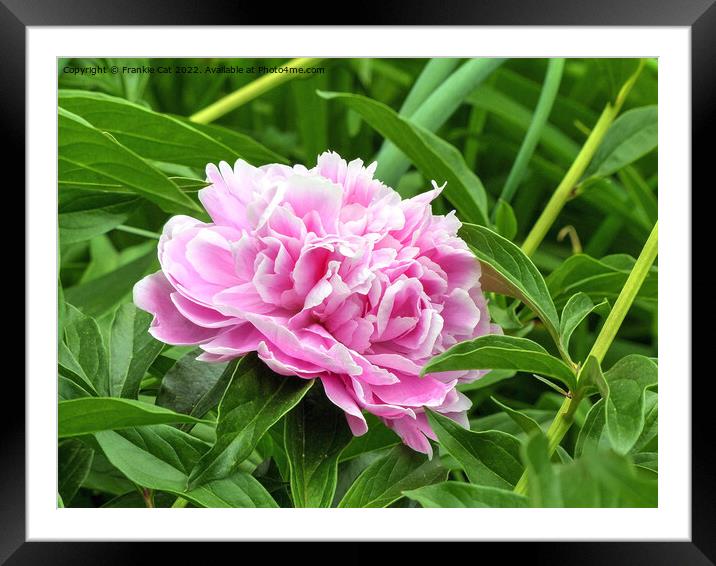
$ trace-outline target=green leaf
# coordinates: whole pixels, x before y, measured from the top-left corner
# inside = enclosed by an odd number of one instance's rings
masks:
[[[109,394],[114,397],[137,398],[141,381],[150,366],[163,348],[163,344],[152,337],[148,331],[153,316],[138,309],[133,304],[129,303],[120,307],[115,314],[109,340]]]
[[[92,393],[90,387],[85,388],[79,383],[62,375],[58,375],[58,400],[66,400],[96,395],[96,392]]]
[[[459,63],[459,59],[447,58],[440,57],[428,59],[420,74],[415,80],[410,91],[406,97],[400,109],[400,115],[409,117],[422,106],[422,105],[451,75],[456,67]]]
[[[385,507],[404,497],[404,492],[442,481],[447,477],[447,470],[441,467],[436,457],[430,460],[424,455],[418,453],[403,445],[398,445],[390,450],[387,454],[368,466],[358,477],[345,494],[338,506],[342,508],[381,508]]]
[[[330,100],[334,99],[343,103],[349,108],[359,113],[364,120],[403,151],[423,175],[427,179],[435,180],[438,184],[447,183],[444,194],[457,210],[458,214],[461,218],[483,224],[487,224],[487,200],[485,190],[479,178],[468,169],[459,151],[451,145],[427,130],[401,117],[386,105],[366,97],[347,93],[319,92],[320,97]]]
[[[568,351],[570,340],[573,333],[582,321],[592,312],[599,312],[602,316],[606,316],[610,309],[608,302],[605,300],[600,303],[595,305],[589,296],[585,293],[580,292],[570,297],[563,309],[560,321],[560,339],[564,350]]]
[[[136,208],[141,199],[132,195],[105,194],[97,192],[89,192],[82,190],[64,189],[60,179],[60,191],[58,205],[58,216],[59,236],[62,246],[86,240],[113,230],[117,226],[123,223]]]
[[[130,481],[104,456],[98,443],[89,473],[82,485],[85,488],[116,496],[136,491],[136,486]]]
[[[250,354],[229,365],[233,368],[231,381],[219,405],[215,444],[208,453],[204,455],[190,475],[190,488],[194,488],[215,479],[222,479],[230,475],[243,460],[249,456],[267,430],[298,403],[312,385],[314,381],[282,376],[274,373],[260,361],[255,354]]]
[[[537,104],[531,118],[530,124],[500,195],[500,201],[511,202],[518,186],[524,177],[529,163],[536,148],[543,130],[545,126],[558,92],[565,63],[564,58],[549,58],[546,75]],[[509,236],[500,231],[507,239],[512,239],[515,235]]]
[[[81,441],[75,439],[71,439],[60,442],[58,448],[58,491],[64,506],[70,505],[75,495],[87,476],[91,467],[94,454],[93,450]]]
[[[309,395],[285,417],[284,440],[290,468],[290,485],[294,507],[331,507],[337,484],[338,460],[342,451],[352,439],[352,435],[343,412],[323,396]]]
[[[544,279],[530,259],[513,243],[485,227],[464,223],[458,233],[468,244],[482,266],[481,284],[484,290],[493,291],[519,299],[537,314],[548,330],[557,344],[559,344],[559,319],[553,302]]]
[[[616,299],[624,285],[635,262],[633,258],[622,254],[605,257],[599,260],[584,254],[577,254],[571,256],[549,275],[546,280],[549,290],[557,304],[564,303],[574,294],[578,292],[584,292],[594,300],[611,299]],[[637,295],[637,300],[656,301],[658,292],[658,272],[656,267],[652,267],[649,272]]]
[[[653,473],[641,473],[628,458],[611,451],[602,451],[598,453],[588,453],[569,465],[557,467],[558,481],[561,487],[562,502],[564,507],[574,508],[595,507],[654,507],[658,505],[657,489],[658,481]]]
[[[608,387],[602,394],[605,400],[605,421],[606,427],[612,447],[619,453],[625,453],[630,450],[642,433],[645,421],[645,398],[647,389],[657,384],[658,378],[658,370],[656,364],[648,358],[644,356],[633,354],[621,359],[608,371],[604,373],[604,381]]]
[[[468,60],[444,80],[440,80],[432,71],[439,67],[437,74],[442,74],[450,64],[448,58],[430,65],[429,75],[423,73],[416,82],[399,114],[405,117],[414,125],[423,128],[427,131],[434,132],[446,122],[458,109],[469,94],[489,77],[506,60],[499,58],[473,58]],[[378,177],[390,185],[396,185],[401,177],[409,169],[409,162],[400,150],[410,159],[410,154],[393,140],[385,141],[378,156]],[[396,144],[391,146],[390,141]]]
[[[83,283],[102,276],[112,271],[118,267],[119,255],[116,250],[110,239],[107,235],[101,235],[88,241],[90,260],[78,283]]]
[[[658,449],[658,395],[655,391],[647,390],[645,396],[645,405],[644,407],[645,417],[643,429],[641,434],[632,448],[629,453],[635,454],[642,452],[656,452]]]
[[[193,490],[188,491],[180,495],[204,507],[253,508],[278,508],[276,502],[256,478],[246,472],[237,472],[226,478],[218,480],[213,480]]]
[[[504,412],[498,412],[492,414],[471,419],[470,424],[471,430],[476,431],[498,430],[516,436],[524,434],[524,430],[514,419]],[[555,411],[550,409],[537,409],[527,408],[519,411],[539,424],[542,429],[546,428],[554,418]]]
[[[210,482],[196,489],[186,490],[189,471],[195,466],[201,455],[209,449],[209,445],[170,426],[160,425],[130,429],[118,432],[106,431],[95,433],[95,437],[110,462],[120,470],[132,481],[141,486],[173,493],[203,507],[277,507],[276,503],[256,479],[244,472],[239,471],[224,479]]]
[[[486,111],[513,126],[526,133],[532,123],[533,114],[532,110],[517,102],[511,97],[490,86],[483,84],[466,99],[467,103],[475,107]],[[559,129],[547,123],[540,133],[539,146],[563,163],[572,163],[581,147]]]
[[[66,110],[58,108],[58,178],[61,183],[98,183],[123,186],[154,202],[167,212],[178,213],[193,213],[202,212],[200,208],[171,181],[164,175],[130,150],[120,144],[112,137],[95,128],[85,120]]]
[[[497,233],[508,240],[513,240],[517,232],[517,220],[514,211],[509,203],[501,199],[499,199],[496,205],[494,213],[495,217],[495,229]]]
[[[253,162],[246,157],[249,153],[253,160],[258,156],[262,158],[258,165],[264,164],[266,158],[281,161],[280,157],[249,138],[240,134],[225,135],[223,139],[232,138],[228,144],[216,139],[191,123],[166,114],[162,114],[123,99],[100,93],[74,90],[60,90],[58,96],[61,107],[83,118],[99,130],[109,133],[122,145],[146,159],[169,163],[174,163],[203,170],[207,163],[217,163],[223,160],[232,163],[240,158]]]
[[[186,119],[181,117],[176,118],[188,124],[193,128],[207,135],[223,145],[228,147],[235,153],[239,155],[246,161],[255,166],[277,163],[289,164],[289,160],[285,157],[264,146],[249,136],[234,130],[215,124],[202,124],[190,122]]]
[[[108,460],[132,481],[138,485],[149,488],[183,494],[185,490],[188,473],[202,455],[209,448],[208,444],[168,425],[155,425],[134,428],[118,431],[107,430],[93,433]]]
[[[447,417],[428,410],[428,419],[442,447],[460,463],[471,483],[484,486],[489,486],[504,489],[512,489],[521,476],[523,469],[520,459],[520,441],[511,435],[497,431],[474,432],[466,429]]]
[[[119,495],[101,505],[101,508],[147,508],[147,503],[142,493],[136,490],[132,492]],[[162,492],[153,492],[152,497],[153,506],[156,508],[170,508],[176,499],[173,494]]]
[[[229,363],[209,363],[195,359],[203,351],[198,349],[183,356],[164,374],[156,399],[156,404],[175,411],[201,418],[210,410],[217,406],[233,375],[233,366],[229,367]]]
[[[654,472],[658,472],[658,453],[654,452],[640,452],[642,453],[633,454],[632,458],[635,465],[640,467],[645,468]]]
[[[495,397],[491,397],[491,400],[501,408],[522,430],[528,434],[536,432],[541,432],[541,427],[535,420],[528,415],[522,412],[509,407],[499,401]]]
[[[593,158],[585,174],[585,178],[596,177],[605,177],[613,174],[642,157],[657,147],[658,141],[658,107],[654,105],[639,108],[635,108],[625,112],[615,120],[609,129]]]
[[[475,339],[458,343],[442,353],[432,358],[421,370],[421,375],[439,372],[475,369],[506,370],[524,371],[548,376],[558,379],[572,391],[577,387],[574,373],[563,361],[550,355],[542,346],[528,339],[511,336],[486,335]]]
[[[110,273],[65,290],[65,295],[67,302],[71,303],[86,314],[98,318],[107,313],[130,294],[135,283],[145,275],[156,262],[156,250],[154,249]]]
[[[196,423],[201,421],[190,416],[181,414],[153,405],[135,400],[103,397],[86,397],[59,402],[58,408],[58,437],[79,436],[105,430],[119,429],[153,424],[174,423]]]
[[[329,147],[328,138],[329,127],[327,102],[316,95],[316,90],[325,89],[328,84],[328,75],[317,75],[308,79],[295,81],[290,83],[296,111],[295,118],[298,132],[305,156],[305,163],[309,166],[313,164],[318,155]]]
[[[590,409],[588,413],[584,424],[579,433],[575,447],[575,456],[579,457],[584,454],[601,450],[609,447],[608,437],[604,433],[605,418],[604,415],[604,399],[599,399]]]
[[[528,483],[528,494],[531,506],[536,507],[561,507],[562,503],[559,480],[550,461],[547,437],[539,430],[530,435],[523,448],[523,458],[526,470]]]
[[[375,452],[383,449],[392,447],[400,442],[400,438],[382,422],[372,415],[366,413],[365,417],[368,424],[368,431],[364,434],[353,438],[339,456],[339,462],[343,462],[360,456],[363,454]]]
[[[66,304],[64,327],[65,342],[59,345],[59,365],[68,371],[67,376],[84,388],[94,394],[108,395],[108,364],[106,356],[104,342],[98,326],[94,319],[86,315],[70,304]]]
[[[566,464],[571,464],[574,460],[570,454],[559,444],[555,449],[555,454],[561,463]],[[555,458],[553,455],[553,461]]]
[[[520,508],[529,507],[527,498],[511,491],[492,487],[474,485],[455,481],[448,481],[404,492],[407,497],[418,502],[425,508]]]

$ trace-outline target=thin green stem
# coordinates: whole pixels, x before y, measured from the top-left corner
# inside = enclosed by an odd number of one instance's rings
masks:
[[[529,127],[499,198],[509,203],[513,198],[519,184],[524,176],[525,172],[543,131],[557,95],[561,81],[565,60],[560,58],[550,59],[542,89]]]
[[[154,508],[154,493],[152,489],[146,488],[142,488],[141,493],[142,497],[147,508]]]
[[[555,191],[522,245],[522,249],[527,256],[531,255],[537,249],[556,220],[567,201],[573,196],[573,192],[577,184],[583,175],[611,125],[619,113],[643,66],[643,59],[637,70],[624,84],[615,100],[608,102],[597,122],[592,129],[585,143],[579,153]]]
[[[187,500],[181,497],[177,497],[177,498],[173,504],[172,503],[172,508],[184,508],[188,504]]]
[[[658,252],[658,221],[654,226],[628,278],[598,335],[587,357],[594,356],[601,364],[637,294],[648,274]],[[584,388],[578,388],[571,397],[565,399],[547,433],[549,454],[551,455],[562,440],[573,423],[575,413],[584,396]],[[514,488],[515,493],[525,494],[527,488],[527,478],[525,472]]]
[[[588,356],[593,356],[601,363],[616,335],[625,317],[649,272],[658,252],[658,220],[652,230],[647,241],[630,273],[628,278],[605,322]]]
[[[254,99],[266,92],[288,81],[305,75],[298,72],[288,71],[280,73],[267,74],[257,79],[190,116],[188,120],[202,124],[209,123]],[[290,61],[284,65],[290,69],[304,69],[315,65],[320,62],[322,58],[298,58]]]
[[[160,239],[160,234],[153,232],[130,226],[120,225],[115,227],[116,230],[140,236],[152,239]]]

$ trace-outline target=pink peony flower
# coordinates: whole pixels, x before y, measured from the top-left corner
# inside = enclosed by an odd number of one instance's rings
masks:
[[[419,377],[420,369],[430,358],[458,342],[501,330],[491,323],[480,283],[480,265],[457,234],[460,223],[453,212],[445,216],[433,215],[429,203],[440,194],[442,186],[407,200],[373,177],[376,163],[366,168],[360,159],[348,163],[335,153],[323,153],[314,167],[271,165],[256,168],[239,159],[233,169],[225,162],[207,165],[208,185],[198,195],[214,223],[206,223],[187,216],[175,216],[166,223],[157,249],[162,270],[143,279],[133,288],[135,305],[155,316],[149,332],[157,339],[173,345],[199,345],[205,351],[198,359],[214,362],[226,361],[253,351],[276,373],[308,379],[319,378],[329,399],[345,412],[352,434],[363,435],[368,428],[362,411],[376,415],[412,448],[431,455],[430,438],[435,439],[424,412],[426,407],[464,423],[470,402],[455,386],[479,378],[480,372],[445,372]]]

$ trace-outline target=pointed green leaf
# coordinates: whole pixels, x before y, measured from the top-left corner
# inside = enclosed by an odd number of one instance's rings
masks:
[[[163,348],[163,344],[151,336],[148,331],[153,316],[138,309],[133,304],[129,303],[120,307],[115,314],[109,339],[109,392],[111,396],[137,399],[140,383],[148,369]]]
[[[592,312],[599,312],[602,316],[606,316],[610,309],[608,302],[605,300],[596,305],[587,294],[580,292],[570,297],[563,309],[560,321],[560,339],[564,350],[568,351],[570,341],[573,333],[582,321]]]
[[[606,177],[613,174],[642,157],[657,147],[658,139],[658,107],[654,105],[629,110],[625,112],[615,120],[609,129],[593,158],[585,174],[585,178],[596,177]]]
[[[170,426],[158,425],[123,430],[98,432],[94,435],[110,462],[136,484],[153,489],[167,491],[204,507],[277,507],[276,503],[256,479],[247,473],[239,471],[224,479],[212,481],[196,489],[185,490],[189,472],[209,448],[208,444]]]
[[[186,415],[180,414],[158,406],[136,400],[104,397],[85,397],[60,402],[58,406],[58,434],[59,438],[74,436],[79,436],[105,430],[119,429],[153,424],[176,423],[197,423],[202,421]]]
[[[117,226],[123,223],[136,208],[140,199],[132,194],[127,195],[105,194],[72,189],[64,189],[60,180],[60,191],[58,203],[58,221],[60,242],[64,245],[86,240],[113,230]]]
[[[66,376],[74,380],[80,385],[94,394],[108,395],[108,366],[104,341],[98,326],[94,319],[84,314],[72,305],[67,304],[65,311],[64,331],[65,341],[59,345],[59,363],[61,367],[67,370]]]
[[[94,454],[93,450],[81,441],[74,439],[70,439],[59,442],[58,453],[58,492],[62,499],[64,505],[70,505],[79,488],[87,476],[91,467]]]
[[[550,355],[542,346],[528,339],[511,336],[488,335],[459,343],[431,359],[421,370],[421,375],[439,372],[474,369],[491,370],[514,370],[540,374],[558,379],[573,391],[576,386],[575,374],[563,361]]]
[[[88,315],[98,318],[112,310],[116,305],[129,296],[135,283],[145,275],[156,262],[156,250],[153,249],[110,273],[65,290],[66,300]]]
[[[60,107],[58,113],[58,178],[61,183],[79,184],[87,182],[114,185],[119,184],[152,201],[168,212],[190,214],[200,212],[200,208],[163,174],[107,134],[97,129],[82,118]]]
[[[519,299],[535,312],[545,325],[555,341],[559,344],[559,317],[543,277],[530,259],[515,244],[483,226],[463,223],[459,234],[468,244],[482,266],[481,282],[483,289],[500,293]]]
[[[431,132],[401,117],[388,106],[366,97],[347,93],[319,92],[319,95],[328,100],[338,100],[357,113],[382,135],[405,153],[426,179],[433,180],[440,185],[447,183],[444,194],[457,210],[460,218],[483,224],[487,223],[487,202],[485,190],[480,180],[466,165],[458,150]]]
[[[496,232],[506,239],[511,240],[514,238],[517,233],[517,220],[514,211],[508,202],[501,199],[499,199],[495,207],[494,215],[495,219],[495,228]]]
[[[447,417],[429,410],[428,419],[440,443],[460,464],[473,485],[474,484],[505,489],[512,489],[519,479],[523,470],[520,457],[520,441],[511,435],[497,431],[474,432],[466,429]]]
[[[98,129],[110,133],[119,143],[146,159],[169,163],[175,163],[203,170],[208,163],[217,163],[223,160],[232,163],[240,158],[257,165],[285,160],[249,137],[218,127],[212,130],[225,133],[221,140],[210,134],[211,128],[205,129],[190,122],[165,114],[155,112],[150,109],[123,99],[100,93],[76,90],[60,90],[58,96],[60,106],[84,119]]]
[[[618,453],[625,453],[630,450],[640,436],[644,428],[645,418],[645,400],[647,389],[655,385],[658,380],[658,370],[656,364],[644,356],[636,355],[629,355],[619,361],[608,371],[604,373],[604,379],[609,388],[605,397],[605,422],[611,444]]]
[[[391,447],[399,443],[400,439],[394,431],[389,428],[375,416],[366,413],[365,417],[368,424],[368,431],[364,434],[353,438],[339,456],[339,462],[343,462],[357,457],[364,454]]]
[[[559,480],[550,459],[547,438],[540,430],[530,435],[523,448],[523,458],[526,470],[528,483],[528,494],[531,506],[536,507],[561,507],[562,503]]]
[[[492,401],[505,411],[506,414],[525,432],[529,434],[537,432],[541,432],[541,428],[539,424],[527,414],[509,407],[499,401],[495,397],[491,397]]]
[[[195,349],[180,358],[164,375],[156,399],[156,404],[175,411],[200,418],[218,405],[231,379],[235,365],[231,365],[227,363],[209,363],[195,359],[203,350]]]
[[[447,470],[441,467],[436,457],[430,460],[424,455],[418,453],[403,445],[398,445],[365,469],[347,491],[337,507],[346,508],[383,508],[404,497],[404,492],[444,480],[447,475]]]
[[[605,419],[604,414],[604,400],[600,399],[590,408],[584,423],[579,433],[575,447],[575,456],[579,457],[584,454],[601,450],[609,447],[608,439],[604,432]]]
[[[330,507],[336,490],[339,456],[353,437],[347,424],[344,412],[328,401],[321,391],[321,396],[311,395],[306,397],[285,418],[284,438],[286,452],[290,467],[290,486],[294,507]]]
[[[658,482],[654,473],[635,466],[629,458],[609,450],[596,453],[586,453],[572,464],[557,467],[558,481],[561,487],[562,506],[571,508],[616,507],[656,507],[658,503]]]
[[[599,260],[584,254],[577,254],[568,258],[548,276],[546,280],[549,290],[557,304],[564,304],[574,294],[581,291],[590,296],[593,300],[616,299],[624,285],[635,262],[633,258],[622,254],[605,257]],[[658,271],[656,267],[652,267],[637,296],[638,300],[656,301],[658,292]]]
[[[217,439],[215,445],[201,459],[190,475],[190,488],[194,488],[213,480],[227,477],[249,456],[267,430],[298,403],[312,385],[314,381],[291,377],[281,376],[272,372],[255,354],[250,354],[233,364],[233,372],[231,381],[219,405],[216,433]]]
[[[474,485],[461,482],[448,481],[404,492],[407,497],[418,502],[425,508],[523,508],[529,506],[527,498],[511,491],[492,487]]]

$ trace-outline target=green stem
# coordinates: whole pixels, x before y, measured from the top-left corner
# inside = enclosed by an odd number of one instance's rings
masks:
[[[658,253],[658,220],[652,230],[627,280],[605,322],[588,356],[593,356],[601,363],[616,335],[626,315],[638,293]]]
[[[501,193],[500,198],[508,203],[512,200],[518,186],[522,179],[539,140],[557,95],[561,81],[565,60],[560,58],[550,59],[541,93],[528,129],[511,170]]]
[[[188,504],[187,500],[181,497],[177,497],[177,498],[173,504],[172,503],[172,508],[184,508]]]
[[[535,224],[522,245],[522,249],[527,256],[531,255],[539,246],[549,230],[556,220],[565,204],[570,199],[577,184],[583,175],[611,125],[619,113],[643,66],[643,59],[637,70],[624,84],[614,102],[608,102],[582,148],[561,182],[558,186]]]
[[[153,232],[130,226],[123,225],[119,225],[115,227],[116,230],[140,236],[152,239],[160,239],[160,234]]]
[[[190,116],[189,120],[201,124],[205,124],[213,121],[270,90],[290,80],[303,76],[300,72],[288,72],[268,74],[257,79]],[[323,59],[319,58],[298,58],[288,62],[283,66],[293,69],[300,69],[314,66]]]
[[[154,508],[154,493],[152,489],[146,488],[141,488],[141,494],[147,508]]]
[[[601,364],[638,292],[647,276],[658,252],[658,221],[654,226],[630,274],[587,357],[594,356]],[[572,397],[566,397],[547,433],[549,454],[551,455],[562,440],[573,423],[574,415],[584,396],[584,388],[577,388]],[[517,493],[524,494],[527,489],[527,474],[524,472],[513,490]]]

